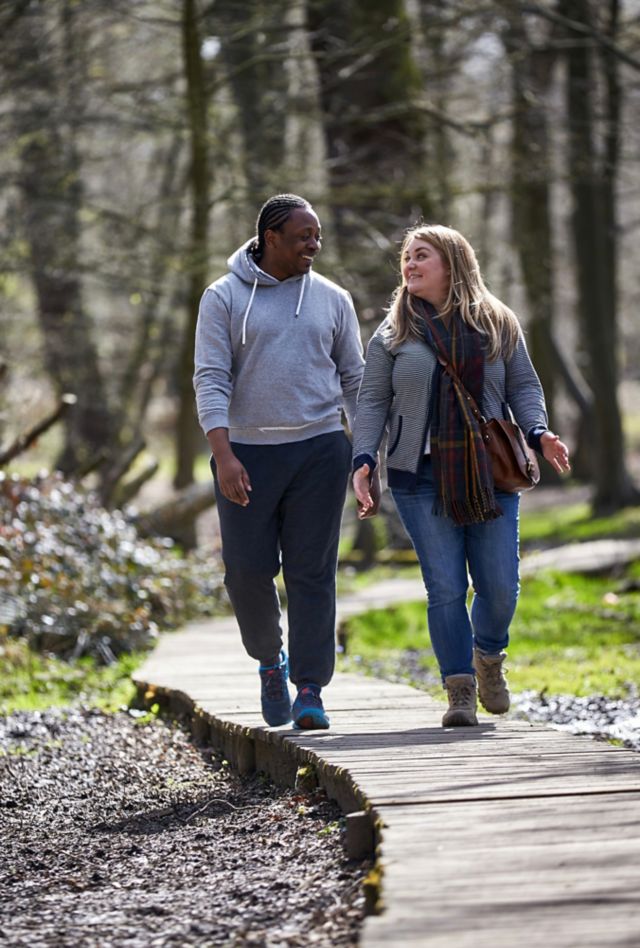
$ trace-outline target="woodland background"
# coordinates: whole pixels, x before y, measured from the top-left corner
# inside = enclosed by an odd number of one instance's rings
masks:
[[[574,475],[592,484],[592,509],[600,514],[638,503],[640,356],[638,238],[640,226],[640,0],[570,0],[482,2],[419,0],[3,0],[0,11],[0,464],[24,470],[43,463],[78,481],[91,479],[104,506],[125,506],[153,479],[170,478],[176,492],[157,530],[192,544],[191,517],[212,500],[204,439],[196,424],[191,380],[195,322],[202,289],[225,271],[227,256],[253,233],[257,210],[269,195],[286,190],[304,194],[320,214],[325,238],[318,269],[351,291],[367,341],[398,279],[398,250],[404,229],[421,218],[457,227],[472,241],[491,289],[520,314],[548,402],[552,423],[574,449]],[[61,417],[27,454],[19,447],[57,412]]]

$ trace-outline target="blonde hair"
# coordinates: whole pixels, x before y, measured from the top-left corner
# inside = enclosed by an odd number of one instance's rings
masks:
[[[407,247],[413,239],[425,241],[434,247],[442,257],[450,275],[449,293],[439,315],[445,315],[457,309],[467,325],[484,334],[487,341],[486,357],[491,363],[500,357],[509,358],[517,345],[520,329],[517,317],[507,306],[489,292],[484,283],[474,250],[466,238],[454,229],[440,225],[419,225],[406,232],[400,255],[401,265]],[[421,326],[422,318],[414,309],[411,296],[403,280],[394,293],[388,311],[390,325],[387,335],[393,347],[397,346],[409,338],[422,338]]]

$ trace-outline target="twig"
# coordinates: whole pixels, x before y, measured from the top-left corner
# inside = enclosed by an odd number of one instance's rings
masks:
[[[183,819],[178,817],[183,824],[188,822],[196,816],[201,814],[205,810],[212,804],[216,803],[223,804],[235,811],[249,810],[259,808],[261,805],[250,805],[238,807],[232,804],[228,801],[221,798],[213,798],[194,811],[187,817]]]
[[[569,31],[592,39],[611,52],[623,62],[640,71],[640,61],[622,48],[601,31],[594,28],[587,24],[565,16],[546,7],[542,3],[524,2],[519,5],[522,13],[538,15],[552,22],[566,27]]]

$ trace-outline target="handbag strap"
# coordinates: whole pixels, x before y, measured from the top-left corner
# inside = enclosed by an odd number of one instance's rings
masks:
[[[438,350],[435,354],[437,359],[444,371],[448,373],[456,385],[458,386],[469,403],[472,412],[480,424],[486,423],[486,419],[480,410],[473,396],[469,393],[450,363]]]
[[[486,424],[487,420],[480,411],[475,400],[467,390],[450,363],[444,357],[440,352],[436,352],[436,356],[444,371],[448,373],[453,380],[459,387],[469,403],[471,408],[472,412],[480,424]],[[517,443],[522,453],[526,468],[531,477],[536,468],[534,461],[529,453],[524,434],[519,426],[513,418],[510,406],[509,410]]]

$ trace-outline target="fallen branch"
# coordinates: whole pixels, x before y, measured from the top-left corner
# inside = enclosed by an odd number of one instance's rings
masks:
[[[77,401],[76,396],[70,393],[62,395],[60,402],[55,410],[39,422],[31,429],[17,437],[12,444],[0,452],[0,466],[4,466],[31,446],[38,438],[42,434],[55,424]]]
[[[159,468],[159,462],[155,459],[151,459],[148,463],[136,477],[117,485],[113,498],[113,503],[116,508],[124,507],[127,504],[136,496],[144,484],[146,483],[155,475]]]
[[[164,503],[149,511],[144,512],[133,518],[133,522],[141,536],[168,536],[180,542],[184,536],[186,526],[192,524],[194,519],[202,512],[215,503],[215,497],[213,483],[189,485]]]
[[[118,483],[124,476],[140,453],[146,448],[146,441],[139,435],[130,443],[119,457],[114,460],[101,477],[100,494],[101,500],[105,507],[109,507]]]

